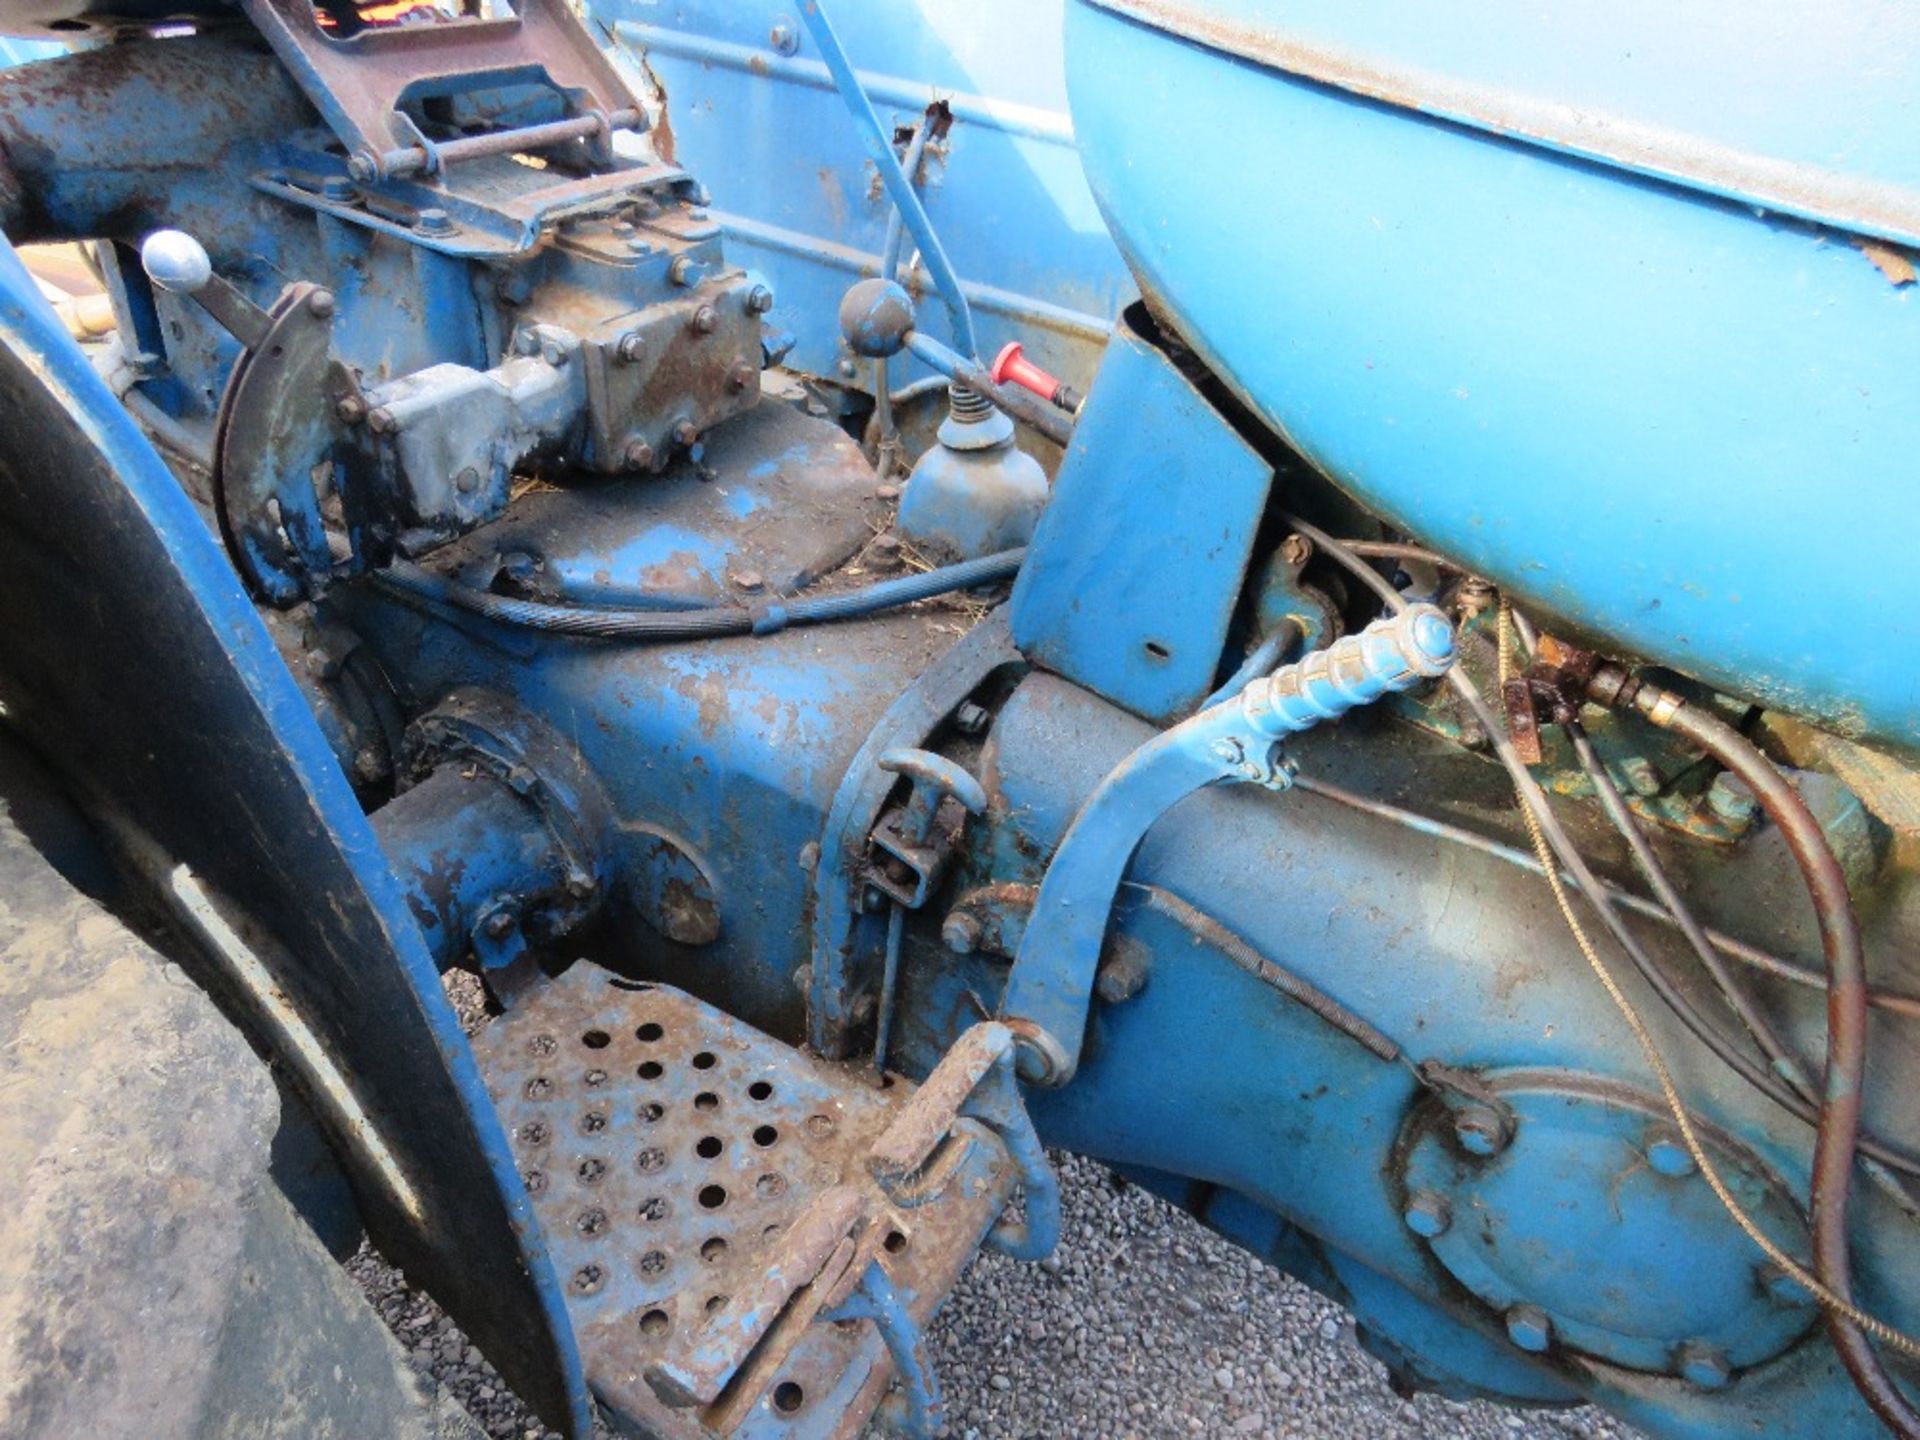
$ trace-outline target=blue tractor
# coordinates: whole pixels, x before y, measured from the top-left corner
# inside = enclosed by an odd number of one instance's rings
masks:
[[[0,0],[0,352],[0,1148],[16,1190],[0,1235],[0,1433],[452,1437],[465,1418],[401,1381],[396,1347],[335,1262],[365,1237],[430,1294],[551,1426],[670,1440],[941,1432],[926,1326],[982,1247],[1039,1262],[1060,1238],[1051,1149],[1095,1157],[1342,1302],[1400,1386],[1538,1407],[1596,1401],[1658,1437],[1920,1435],[1920,1044],[1920,610],[1910,607],[1920,451],[1920,150],[1902,116],[1920,85],[1920,21],[1890,0],[1855,5],[1213,0],[801,0],[755,7],[715,0]]]

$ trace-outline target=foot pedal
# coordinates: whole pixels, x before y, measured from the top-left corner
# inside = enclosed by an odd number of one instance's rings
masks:
[[[1042,1258],[1059,1234],[1058,1192],[1015,1086],[1010,1032],[991,1022],[971,1029],[922,1086],[876,1083],[870,1071],[808,1057],[677,989],[627,982],[583,962],[527,995],[475,1040],[476,1056],[506,1127],[562,1281],[591,1389],[624,1430],[664,1440],[716,1436],[851,1437],[886,1399],[890,1422],[911,1435],[932,1436],[940,1426],[938,1388],[920,1344],[925,1325],[983,1242],[1022,1258]],[[1024,1191],[1024,1222],[1002,1215],[1017,1185]]]

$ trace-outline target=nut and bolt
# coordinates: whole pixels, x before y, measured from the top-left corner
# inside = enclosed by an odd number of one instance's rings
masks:
[[[1149,979],[1151,966],[1150,953],[1144,945],[1130,937],[1121,936],[1117,939],[1099,966],[1096,977],[1095,993],[1105,1004],[1118,1005],[1133,999],[1144,990]]]
[[[443,209],[436,207],[428,207],[420,210],[416,218],[416,228],[420,233],[434,235],[444,235],[452,232],[455,227],[448,213]]]
[[[308,313],[315,318],[324,320],[332,317],[335,312],[336,305],[335,298],[332,292],[323,288],[312,291],[308,295],[305,302]]]
[[[1442,1235],[1450,1228],[1452,1221],[1451,1203],[1445,1195],[1435,1191],[1422,1189],[1411,1194],[1403,1211],[1403,1220],[1408,1229],[1417,1235],[1430,1239]]]
[[[668,276],[671,283],[684,287],[692,286],[698,279],[698,265],[690,256],[681,255],[675,257],[669,265]]]
[[[1551,1346],[1553,1338],[1552,1324],[1549,1316],[1537,1306],[1523,1303],[1512,1307],[1505,1313],[1504,1320],[1509,1338],[1514,1345],[1524,1351],[1536,1354],[1545,1353]]]
[[[638,330],[626,332],[619,337],[614,352],[619,362],[629,364],[636,363],[644,356],[646,346],[644,336]]]
[[[699,438],[699,429],[691,419],[683,417],[675,423],[672,433],[673,441],[682,446],[692,446]]]
[[[365,402],[357,396],[347,396],[338,401],[335,407],[336,418],[345,424],[352,425],[357,424],[366,418],[367,410]]]
[[[694,313],[691,320],[691,327],[697,334],[712,335],[718,327],[718,313],[715,307],[710,304],[702,304]]]
[[[975,952],[983,933],[983,928],[978,918],[968,912],[957,910],[948,915],[943,922],[941,934],[943,943],[951,953],[965,955]]]
[[[799,48],[799,38],[793,26],[785,22],[778,22],[773,25],[769,34],[769,43],[779,55],[790,57],[796,54]]]
[[[377,435],[386,435],[396,432],[399,428],[398,418],[387,407],[378,407],[367,413],[366,422],[370,431]]]
[[[1674,1353],[1675,1371],[1688,1383],[1702,1389],[1723,1389],[1731,1380],[1731,1366],[1724,1350],[1709,1342],[1701,1340],[1688,1340],[1677,1347]]]
[[[362,153],[350,157],[347,166],[350,177],[357,182],[364,183],[373,181],[378,176],[378,167],[372,156]]]
[[[1282,541],[1279,547],[1279,557],[1285,564],[1296,568],[1305,566],[1314,554],[1314,546],[1306,536],[1298,534],[1289,534]]]
[[[1497,599],[1497,588],[1488,580],[1475,576],[1469,576],[1461,580],[1455,592],[1455,600],[1459,609],[1464,615],[1471,616],[1481,614],[1493,606]]]
[[[1751,823],[1757,813],[1758,803],[1753,791],[1746,781],[1731,771],[1722,771],[1714,780],[1708,790],[1706,798],[1708,807],[1714,816],[1730,827],[1742,827]]]
[[[746,298],[746,307],[749,313],[762,316],[772,310],[776,298],[770,288],[762,284],[755,284],[749,291]]]
[[[549,338],[544,340],[541,345],[541,358],[549,367],[560,368],[566,364],[569,358],[568,352],[557,340]]]
[[[1483,1158],[1496,1156],[1506,1149],[1512,1138],[1512,1126],[1507,1117],[1491,1105],[1474,1103],[1462,1106],[1453,1114],[1453,1127],[1457,1142],[1468,1154]]]
[[[1232,737],[1222,737],[1212,742],[1208,750],[1214,759],[1228,766],[1237,766],[1244,762],[1246,755],[1244,747],[1239,739]]]
[[[655,460],[655,452],[653,447],[645,441],[635,440],[627,445],[623,453],[623,460],[628,470],[639,471],[651,468]]]

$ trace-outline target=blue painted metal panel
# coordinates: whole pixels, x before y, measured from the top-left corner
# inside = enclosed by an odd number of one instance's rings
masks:
[[[1066,112],[1060,3],[1001,0],[959,6],[935,0],[843,0],[831,9],[835,25],[884,124],[903,132],[920,121],[929,102],[941,98],[952,108],[953,128],[932,150],[922,175],[925,204],[963,280],[987,357],[1013,338],[1025,341],[1035,360],[1084,390],[1112,320],[1133,295],[1132,283],[1087,189]],[[655,137],[711,189],[733,259],[767,274],[779,300],[771,318],[801,337],[790,363],[813,373],[837,377],[849,354],[819,318],[832,314],[848,284],[878,272],[889,204],[798,13],[790,5],[742,6],[727,0],[692,0],[666,13],[638,0],[599,0],[591,9],[622,50],[648,66],[664,91],[667,120]],[[902,363],[895,384],[927,372]],[[807,137],[804,162],[792,150],[795,136]],[[866,366],[844,376],[866,384]]]
[[[1920,353],[1913,285],[1882,271],[1848,236],[1426,117],[1412,110],[1286,75],[1288,33],[1269,7],[1264,67],[1076,0],[1069,21],[1074,110],[1092,183],[1145,287],[1217,370],[1316,465],[1373,509],[1574,626],[1725,688],[1851,734],[1920,747],[1920,682],[1892,657],[1920,649],[1920,621],[1902,579],[1920,507],[1908,470],[1920,438],[1920,411],[1905,399]],[[1742,6],[1715,9],[1769,47],[1793,37]],[[1902,17],[1885,49],[1907,54],[1915,22]],[[1857,35],[1862,72],[1882,48]],[[1242,42],[1226,22],[1201,40]],[[1202,12],[1205,6],[1140,6],[1158,12]]]
[[[1009,619],[1016,643],[1037,662],[1152,720],[1169,721],[1190,710],[1213,689],[1269,490],[1272,468],[1233,431],[1164,353],[1126,326],[1117,330],[1080,417],[1013,596]]]

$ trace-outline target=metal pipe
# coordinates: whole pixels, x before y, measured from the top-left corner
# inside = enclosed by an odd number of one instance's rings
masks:
[[[1864,949],[1844,873],[1815,817],[1783,774],[1734,727],[1669,692],[1636,683],[1611,668],[1596,676],[1589,693],[1609,704],[1629,705],[1654,723],[1706,751],[1746,782],[1784,837],[1804,877],[1822,939],[1828,972],[1826,1076],[1811,1169],[1810,1199],[1813,1271],[1842,1301],[1852,1301],[1847,1211],[1855,1155],[1861,1144],[1861,1118],[1867,1043],[1867,991]],[[1825,1307],[1828,1335],[1860,1394],[1889,1430],[1904,1437],[1920,1437],[1920,1416],[1886,1372],[1858,1322],[1833,1307]]]
[[[910,330],[904,337],[905,346],[918,358],[953,381],[985,397],[1006,413],[1063,447],[1070,442],[1073,429],[1072,419],[1045,400],[1019,388],[995,383],[985,366],[954,351],[919,330]]]
[[[583,139],[638,127],[644,118],[639,110],[620,109],[603,116],[587,115],[435,143],[428,147],[417,145],[402,147],[382,153],[379,161],[381,173],[390,178],[441,172],[452,165],[490,156],[535,151],[576,139]],[[355,176],[364,180],[373,176]]]
[[[1801,1063],[1736,977],[1731,974],[1664,870],[1585,731],[1576,720],[1562,726],[1613,827],[1620,834],[1643,878],[1687,940],[1731,1009],[1778,1075],[1805,1099],[1816,1097]]]
[[[820,1],[798,0],[798,9],[809,28],[841,96],[853,118],[861,140],[918,247],[949,312],[957,350],[971,360],[977,360],[978,346],[971,314],[958,277],[918,196],[900,163]]]
[[[880,356],[875,359],[874,388],[881,463],[878,467],[884,480],[890,477],[897,455],[899,440],[893,412],[893,399],[890,389],[890,357]],[[903,217],[897,205],[889,210],[881,261],[881,277],[889,281],[897,281],[904,231]],[[926,116],[916,128],[907,147],[902,167],[910,185],[915,183],[932,133],[931,116]]]

